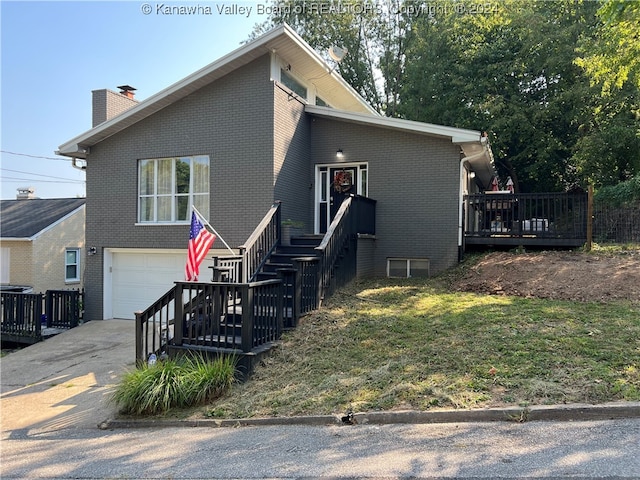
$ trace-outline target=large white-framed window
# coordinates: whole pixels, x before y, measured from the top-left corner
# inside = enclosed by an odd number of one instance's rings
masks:
[[[66,248],[65,251],[65,282],[80,282],[80,248]]]
[[[174,157],[139,160],[138,219],[139,223],[188,223],[190,219],[191,204],[207,219],[209,215],[209,195],[210,161],[207,155]]]

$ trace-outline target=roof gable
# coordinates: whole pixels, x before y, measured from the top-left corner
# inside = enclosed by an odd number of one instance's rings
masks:
[[[56,153],[74,158],[86,158],[90,147],[155,113],[220,78],[264,55],[276,55],[284,61],[296,66],[296,71],[308,79],[313,78],[318,91],[325,92],[326,100],[338,108],[373,115],[379,114],[341,77],[298,35],[287,24],[272,30],[143,101],[134,107],[61,145]]]
[[[86,201],[84,198],[70,198],[66,199],[39,199],[17,200],[0,200],[0,218],[1,238],[6,239],[11,238],[30,239],[38,234],[54,225],[78,209],[84,206]]]

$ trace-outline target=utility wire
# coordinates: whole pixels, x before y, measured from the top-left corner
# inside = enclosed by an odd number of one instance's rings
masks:
[[[68,178],[63,177],[59,177],[47,175],[32,173],[31,172],[19,171],[10,169],[0,168],[0,170],[6,171],[8,172],[19,173],[29,175],[42,177],[55,179],[64,180],[74,181],[81,182],[85,182],[82,180],[76,180]]]
[[[44,180],[30,179],[26,179],[15,177],[6,177],[2,176],[2,182],[7,180],[24,182],[37,183],[43,183],[76,184],[84,184],[84,181],[76,181],[70,180],[66,181],[54,180]]]
[[[22,156],[32,158],[43,159],[54,160],[70,162],[71,160],[72,159],[66,158],[55,157],[41,156],[22,153],[11,152],[11,151],[0,150],[1,153],[3,153],[11,155]]]

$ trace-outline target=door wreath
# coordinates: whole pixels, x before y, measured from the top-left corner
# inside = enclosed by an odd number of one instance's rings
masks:
[[[343,193],[351,189],[352,185],[352,178],[351,173],[343,170],[335,173],[334,177],[333,186],[334,190],[338,192]]]

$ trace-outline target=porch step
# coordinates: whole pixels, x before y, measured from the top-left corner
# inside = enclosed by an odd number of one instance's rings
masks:
[[[295,236],[291,238],[291,245],[296,246],[311,246],[315,247],[319,245],[324,237],[323,235],[304,234],[306,235]]]

